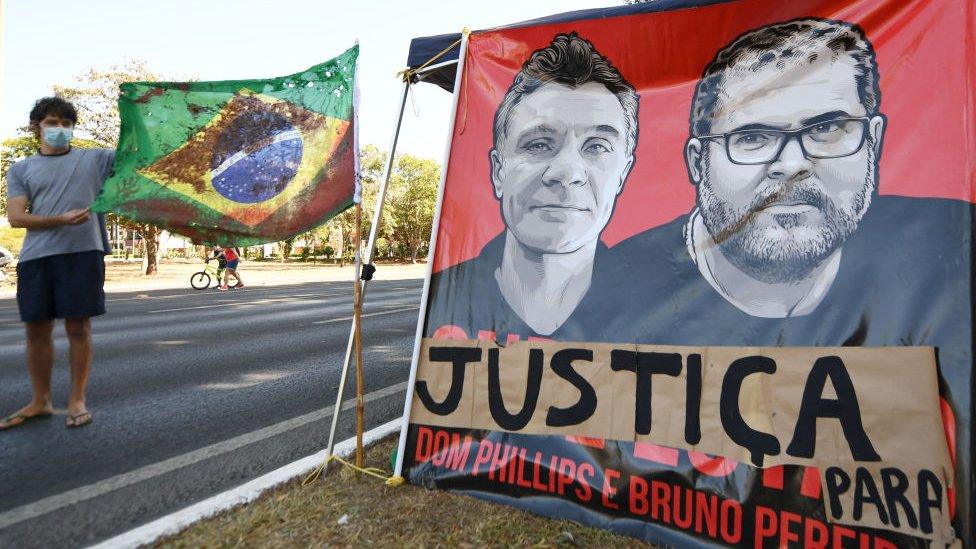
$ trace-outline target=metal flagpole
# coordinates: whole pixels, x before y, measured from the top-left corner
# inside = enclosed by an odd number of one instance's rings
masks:
[[[398,115],[392,140],[389,156],[386,164],[382,181],[376,200],[376,207],[373,215],[369,238],[365,253],[362,259],[363,264],[368,265],[366,280],[358,280],[360,271],[357,266],[357,285],[359,295],[358,299],[360,303],[365,295],[366,285],[372,274],[371,263],[388,183],[391,176],[395,153],[410,85],[410,79],[406,79],[404,85],[400,100]],[[354,319],[349,336],[333,413],[329,438],[326,455],[332,456],[344,392],[358,327],[358,322]],[[358,388],[357,390],[357,408],[358,404]],[[357,383],[361,387],[363,383]],[[359,246],[357,241],[357,251]]]
[[[421,343],[426,317],[426,304],[428,299],[434,254],[436,247],[442,203],[449,164],[450,154],[455,127],[459,98],[461,94],[462,79],[469,33],[467,27],[462,34],[454,87],[454,93],[448,135],[434,216],[426,273],[415,336],[415,341],[406,393],[404,411],[397,451],[394,477],[401,477],[408,428]]]

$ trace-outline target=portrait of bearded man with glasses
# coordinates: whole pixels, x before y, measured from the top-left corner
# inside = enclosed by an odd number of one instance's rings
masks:
[[[695,208],[671,222],[640,232],[611,248],[608,263],[617,266],[618,316],[605,329],[620,341],[648,344],[703,346],[935,346],[944,387],[967,386],[972,366],[971,254],[973,233],[973,205],[966,201],[879,193],[884,134],[895,123],[902,132],[926,122],[924,105],[918,105],[916,118],[889,120],[882,110],[881,78],[873,46],[860,26],[843,21],[806,18],[768,25],[745,33],[722,48],[705,68],[692,95],[688,136],[682,148],[689,181],[695,188]],[[946,432],[956,451],[957,478],[971,478],[969,396],[960,393],[942,407]],[[955,519],[969,521],[968,487],[962,482]],[[915,151],[886,150],[885,155],[919,154]],[[787,468],[787,476],[801,475],[800,468]]]

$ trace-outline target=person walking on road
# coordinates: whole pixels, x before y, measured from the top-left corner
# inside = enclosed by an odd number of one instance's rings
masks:
[[[240,256],[239,250],[235,246],[222,249],[227,263],[224,272],[223,282],[219,287],[219,291],[228,291],[229,276],[233,276],[236,280],[236,288],[243,289],[245,286],[237,270],[239,262]]]
[[[30,129],[41,144],[38,153],[11,166],[7,173],[7,210],[10,226],[27,229],[17,269],[17,301],[21,319],[26,325],[27,362],[33,393],[30,403],[0,421],[0,431],[53,415],[51,380],[54,358],[53,332],[55,319],[63,319],[68,340],[71,386],[68,402],[67,428],[89,425],[93,418],[86,406],[86,387],[92,360],[91,317],[105,314],[104,281],[105,268],[104,255],[111,253],[103,215],[92,215],[89,208],[111,172],[114,160],[113,149],[74,149],[70,143],[77,116],[75,106],[60,97],[47,97],[37,101],[29,115]]]

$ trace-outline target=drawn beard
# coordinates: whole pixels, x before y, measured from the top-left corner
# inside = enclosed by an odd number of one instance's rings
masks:
[[[746,208],[738,209],[715,194],[708,178],[710,167],[706,148],[702,158],[703,178],[698,187],[699,209],[706,227],[726,258],[738,268],[755,279],[768,283],[787,283],[801,281],[838,249],[857,228],[870,204],[876,173],[874,144],[868,139],[868,167],[864,182],[856,196],[845,207],[839,207],[824,191],[820,182],[810,178],[787,185],[771,185],[758,194]],[[757,213],[772,204],[785,202],[805,203],[817,208],[822,217],[818,224],[812,225],[804,223],[801,215],[781,214],[761,225]]]

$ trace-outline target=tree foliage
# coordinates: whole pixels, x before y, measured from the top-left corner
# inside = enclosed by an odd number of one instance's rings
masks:
[[[388,257],[390,252],[394,258],[417,260],[430,238],[439,179],[440,166],[432,160],[402,154],[395,159],[377,234],[376,258]],[[351,208],[321,226],[301,236],[308,246],[327,246],[342,264],[352,259],[357,244],[354,237],[355,221],[355,208]],[[360,243],[364,247],[367,243],[388,154],[371,144],[361,150],[360,159],[363,216]],[[339,243],[338,249],[332,246],[330,237]]]
[[[416,262],[420,250],[430,240],[439,180],[440,166],[432,160],[405,155],[397,159],[396,166],[391,178],[390,196],[388,201],[392,222],[392,230],[390,234],[392,239],[405,244],[409,250],[411,262]]]

